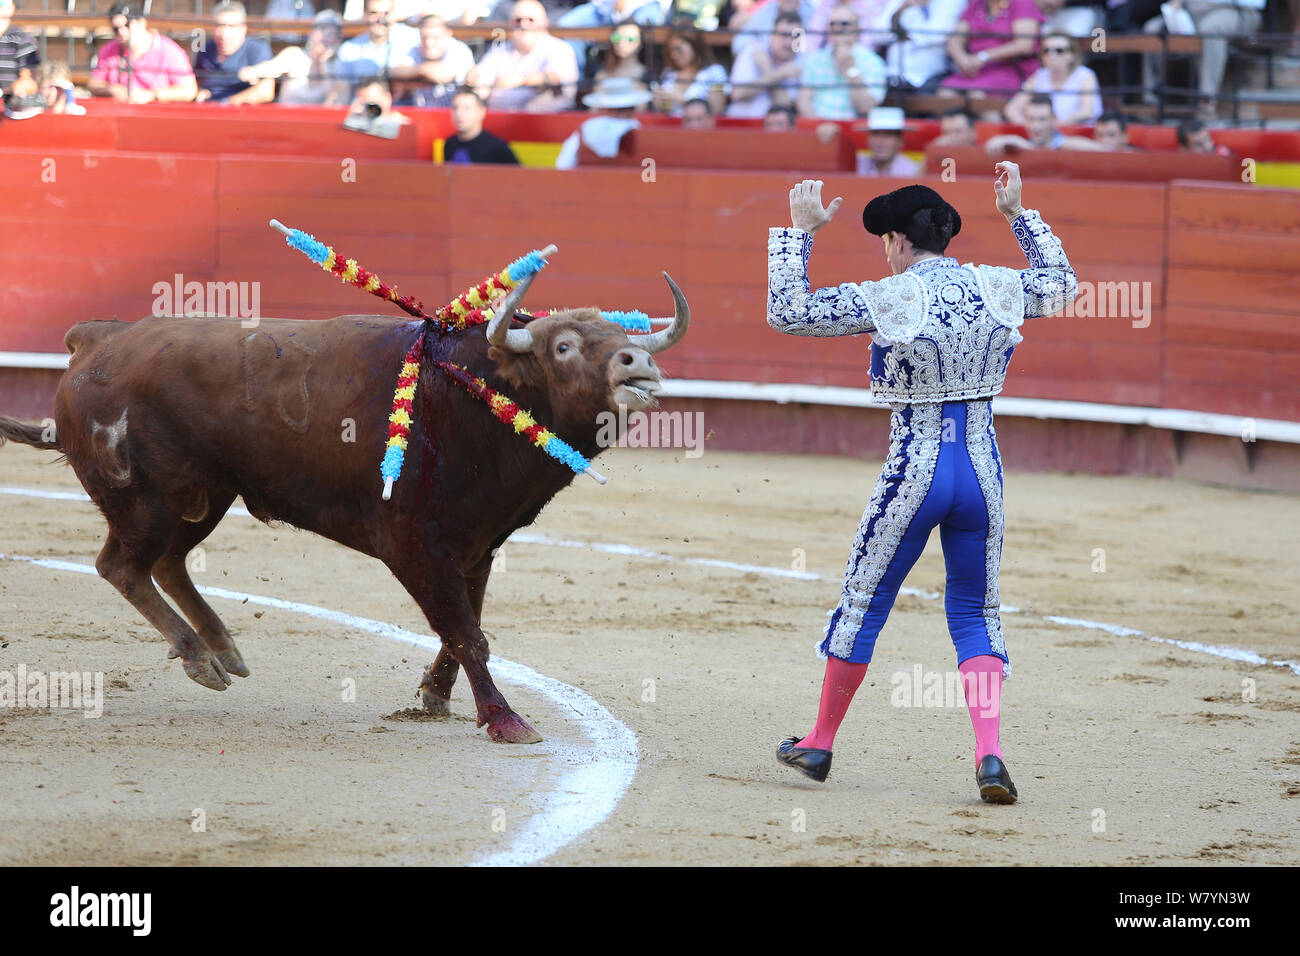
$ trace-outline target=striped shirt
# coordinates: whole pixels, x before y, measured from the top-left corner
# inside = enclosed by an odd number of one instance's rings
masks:
[[[18,77],[22,69],[28,69],[34,72],[41,62],[36,40],[24,31],[11,25],[0,37],[0,88],[7,92]]]

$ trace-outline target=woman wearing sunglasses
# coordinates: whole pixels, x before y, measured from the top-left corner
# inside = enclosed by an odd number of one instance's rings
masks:
[[[644,48],[640,26],[633,21],[626,21],[615,26],[610,34],[608,46],[602,51],[594,78],[598,82],[611,77],[622,77],[645,83],[647,69],[642,60]]]
[[[1051,97],[1054,116],[1060,125],[1093,124],[1102,113],[1103,107],[1097,75],[1088,67],[1083,65],[1074,40],[1065,34],[1055,32],[1044,36],[1040,50],[1040,55],[1043,65],[1026,80],[1021,92],[1010,100],[1005,111],[1008,121],[1023,125],[1025,121],[1024,110],[1033,94],[1044,94]]]

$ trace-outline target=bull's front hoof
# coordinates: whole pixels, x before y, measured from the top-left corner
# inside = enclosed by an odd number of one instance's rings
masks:
[[[541,742],[544,738],[539,734],[520,716],[512,712],[497,719],[488,722],[487,728],[490,739],[497,743],[529,744]]]
[[[233,646],[216,654],[217,659],[228,674],[241,677],[249,677],[250,671],[238,649]]]
[[[217,691],[225,691],[232,681],[221,662],[210,657],[200,661],[182,659],[184,671],[190,679],[204,686]]]
[[[422,685],[419,691],[419,696],[425,711],[434,717],[445,718],[451,716],[449,699],[443,698],[434,693],[431,688],[426,685]]]

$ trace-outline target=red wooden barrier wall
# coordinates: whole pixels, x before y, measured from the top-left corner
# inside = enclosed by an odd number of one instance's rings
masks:
[[[118,152],[57,146],[7,149],[0,157],[6,200],[0,207],[0,350],[60,351],[67,327],[90,317],[138,318],[152,311],[154,284],[181,273],[186,280],[260,283],[262,314],[310,317],[385,309],[380,303],[324,275],[265,226],[272,216],[314,233],[432,307],[528,249],[555,242],[561,250],[529,298],[536,307],[589,304],[664,313],[671,304],[658,270],[670,271],[689,294],[697,319],[687,343],[664,358],[669,373],[682,377],[864,385],[868,352],[866,339],[796,340],[771,331],[764,322],[766,229],[788,221],[789,175],[661,170],[647,183],[640,168],[578,171],[449,167],[365,155],[391,146],[359,136],[336,141],[322,128],[315,157],[204,155],[218,145],[207,139],[201,152]],[[1153,313],[1146,328],[1135,328],[1129,318],[1058,317],[1031,321],[1013,363],[1006,394],[1175,407],[1300,421],[1300,192],[1185,182],[1133,185],[1044,181],[1027,183],[1026,198],[1060,234],[1082,281],[1150,282]],[[902,183],[829,174],[825,193],[847,197],[839,218],[816,242],[810,271],[815,284],[881,277],[887,270],[878,240],[863,234],[857,215],[867,198]],[[965,226],[949,251],[960,259],[1020,265],[1024,258],[992,203],[991,175],[935,185],[962,211]],[[258,130],[227,128],[229,139],[255,144]],[[166,129],[132,131],[166,145]],[[341,158],[355,159],[355,181],[349,181]]]

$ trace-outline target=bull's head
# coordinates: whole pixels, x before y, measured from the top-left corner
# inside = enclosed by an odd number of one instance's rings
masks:
[[[635,412],[653,405],[663,380],[654,356],[681,341],[690,323],[690,310],[682,291],[665,271],[664,276],[674,298],[674,315],[668,328],[645,334],[630,334],[617,324],[604,320],[597,308],[564,310],[530,321],[525,328],[509,328],[533,277],[527,277],[511,293],[488,326],[489,355],[503,376],[518,385],[532,385],[547,392],[557,426],[576,425],[584,430],[594,427],[597,413],[617,410],[620,405]]]

